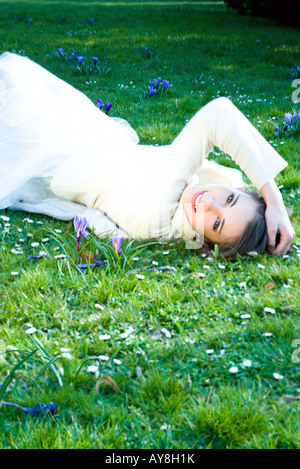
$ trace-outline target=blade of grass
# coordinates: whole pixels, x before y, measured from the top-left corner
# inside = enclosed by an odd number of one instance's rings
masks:
[[[2,384],[0,388],[0,409],[1,407],[3,398],[5,394],[6,390],[8,386],[12,380],[14,376],[15,371],[19,369],[25,361],[26,362],[32,356],[36,353],[38,349],[36,349],[26,355],[22,360],[21,360],[16,364]]]
[[[60,387],[63,387],[63,382],[60,373],[56,368],[54,365],[53,360],[39,341],[31,336],[30,337],[30,338],[35,345],[37,346],[41,353],[44,358],[48,359],[48,362],[46,368],[49,367],[56,377]]]

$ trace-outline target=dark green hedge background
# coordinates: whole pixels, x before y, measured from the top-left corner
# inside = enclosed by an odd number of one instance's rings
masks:
[[[300,23],[299,8],[300,4],[299,0],[225,0],[226,6],[236,9],[239,13],[250,14],[254,16],[266,17],[274,19],[285,25],[293,26],[300,29]]]

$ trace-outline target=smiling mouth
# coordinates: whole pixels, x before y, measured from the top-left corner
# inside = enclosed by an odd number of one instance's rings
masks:
[[[192,205],[193,210],[196,212],[197,210],[197,208],[201,200],[203,195],[206,191],[198,191],[193,195],[191,203]]]

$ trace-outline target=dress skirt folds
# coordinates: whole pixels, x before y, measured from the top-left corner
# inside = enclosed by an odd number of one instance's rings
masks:
[[[136,133],[125,120],[109,117],[97,108],[85,95],[28,58],[6,52],[0,56],[0,210],[7,207],[43,213],[64,219],[72,218],[76,214],[84,209],[78,205],[58,199],[51,191],[49,183],[58,165],[70,157],[79,157],[84,159],[87,154],[96,158],[101,155],[101,151],[105,146],[135,145],[139,140]]]

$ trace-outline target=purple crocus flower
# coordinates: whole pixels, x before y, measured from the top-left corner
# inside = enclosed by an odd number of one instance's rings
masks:
[[[157,89],[152,86],[150,86],[149,92],[149,96],[151,97],[155,95],[157,93]]]
[[[90,24],[94,24],[92,23],[96,20],[92,17],[90,20]]]
[[[96,69],[96,65],[98,60],[98,57],[93,57],[93,60],[92,58],[94,65],[94,69]]]
[[[122,245],[123,239],[123,237],[121,236],[113,236],[112,239],[112,243],[114,248],[117,253],[118,255],[119,253]]]
[[[161,82],[161,78],[159,76],[158,78],[153,80],[149,82],[150,87],[152,87],[159,86]]]
[[[100,109],[101,110],[104,105],[101,99],[99,99],[101,98],[97,99],[97,102],[96,107]]]
[[[285,113],[284,118],[289,125],[293,124],[292,123],[292,114],[290,113]]]
[[[88,236],[88,232],[86,231],[87,223],[87,219],[84,217],[77,215],[76,215],[74,219],[74,225],[76,233],[77,245],[77,250],[79,253],[79,246],[80,240],[82,236],[85,238]]]
[[[8,402],[2,401],[2,404],[15,407],[23,411],[27,414],[33,416],[37,416],[41,414],[47,415],[51,414],[55,414],[59,410],[59,406],[51,402],[49,404],[41,403],[36,404],[32,407],[28,407],[20,406],[20,405]]]
[[[170,266],[159,266],[161,267],[156,267],[148,269],[146,269],[150,271],[167,272],[174,272],[177,270],[174,267]]]
[[[38,254],[40,255],[29,255],[28,257],[28,261],[32,260],[33,259],[42,259],[44,257],[48,257],[50,256],[46,253],[42,251]]]
[[[80,66],[82,66],[83,63],[85,59],[85,57],[81,56],[77,56],[77,59]]]
[[[58,51],[60,55],[63,55],[63,48],[59,48]]]
[[[77,57],[77,53],[78,52],[74,51],[71,56],[70,59],[77,59],[78,55]]]
[[[107,115],[112,106],[112,103],[105,103],[106,113]]]
[[[275,126],[275,136],[279,136],[279,127],[277,126]]]
[[[104,261],[92,263],[89,264],[91,265],[85,264],[87,263],[82,264],[78,264],[77,267],[79,269],[83,272],[88,269],[89,266],[91,268],[95,267],[99,267],[108,263],[107,259],[106,261],[105,259]]]
[[[168,80],[163,80],[163,85],[164,89],[165,89],[171,86]]]

